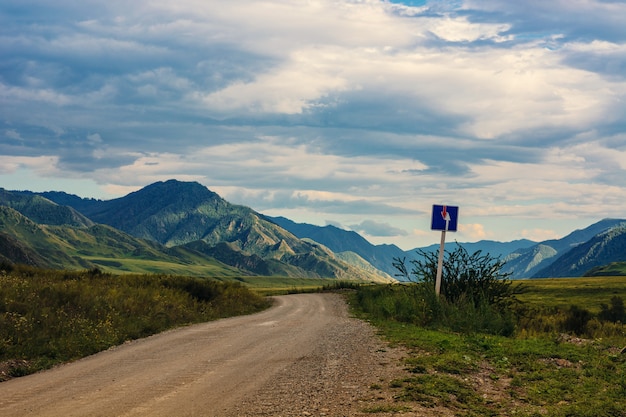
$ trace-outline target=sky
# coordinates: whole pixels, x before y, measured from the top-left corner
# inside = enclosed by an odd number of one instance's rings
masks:
[[[85,197],[104,199],[118,198],[155,182],[174,179],[199,182],[232,203],[246,205],[261,213],[322,226],[329,224],[358,232],[373,244],[395,244],[406,250],[440,242],[440,232],[431,230],[431,213],[435,204],[459,206],[458,231],[447,235],[447,241],[555,239],[605,218],[626,218],[626,2],[609,0],[478,0],[406,1],[368,0],[131,0],[1,0],[0,13],[0,187],[10,190],[63,191]]]

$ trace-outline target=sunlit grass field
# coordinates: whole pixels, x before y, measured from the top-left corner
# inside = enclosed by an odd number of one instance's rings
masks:
[[[554,307],[566,309],[573,305],[577,305],[596,313],[600,310],[600,304],[606,304],[614,296],[619,296],[626,300],[626,276],[612,276],[608,277],[572,278],[534,279],[515,281],[523,286],[524,292],[517,297],[523,302],[531,306],[545,308]]]
[[[159,274],[200,277],[222,282],[236,282],[242,284],[259,295],[282,295],[291,293],[317,291],[330,284],[338,282],[338,280],[329,278],[302,278],[282,276],[242,276],[240,271],[234,268],[230,271],[217,261],[213,265],[207,262],[187,265],[172,262],[135,258],[117,258],[113,260],[99,257],[85,257],[85,259],[97,265],[103,272],[114,274]]]
[[[240,277],[217,277],[213,279],[225,282],[238,282],[244,285],[254,292],[261,295],[282,295],[294,293],[311,292],[319,291],[326,287],[337,285],[342,285],[346,286],[355,285],[355,281],[342,281],[326,278],[301,278],[268,276],[248,276]]]
[[[98,265],[98,268],[105,272],[115,274],[168,274],[186,276],[206,277],[217,276],[235,276],[241,273],[233,267],[231,271],[219,262],[209,263],[205,261],[194,264],[182,264],[179,262],[171,262],[160,260],[143,259],[134,257],[125,258],[117,257],[114,259],[108,258],[83,256],[84,259]]]

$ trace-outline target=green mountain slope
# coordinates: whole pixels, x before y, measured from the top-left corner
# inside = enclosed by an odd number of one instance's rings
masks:
[[[97,267],[107,271],[147,273],[156,272],[186,275],[215,275],[226,276],[241,275],[242,271],[219,262],[203,254],[185,248],[169,249],[156,243],[136,238],[106,225],[95,225],[88,227],[80,227],[37,224],[19,212],[7,206],[0,206],[0,261],[25,264],[54,269],[89,269]]]
[[[547,269],[552,263],[557,261],[562,256],[571,250],[583,244],[596,236],[622,224],[626,224],[626,220],[616,219],[604,219],[583,229],[574,231],[561,239],[544,241],[528,248],[521,249],[513,252],[504,258],[506,262],[503,271],[511,274],[512,278],[546,277]]]
[[[16,238],[4,232],[0,232],[0,263],[16,264],[20,264],[43,267],[48,264],[46,260],[40,256],[37,252],[33,250],[27,245],[25,245]]]
[[[105,201],[92,200],[87,203],[59,193],[55,195],[45,194],[50,198],[69,203],[83,210],[83,214],[95,222],[109,225],[136,237],[153,241],[169,247],[181,246],[200,241],[216,249],[211,251],[199,244],[196,248],[234,266],[251,265],[252,271],[267,271],[295,276],[325,277],[374,281],[387,281],[389,278],[375,269],[363,269],[343,261],[328,250],[300,239],[248,207],[231,204],[199,183],[171,180],[155,183],[121,198]],[[221,243],[229,243],[226,247]]]
[[[184,245],[183,247],[188,248],[212,257],[224,263],[252,273],[257,275],[268,276],[288,276],[311,277],[319,277],[319,275],[288,264],[274,259],[264,259],[258,255],[254,254],[246,254],[230,243],[226,242],[221,242],[216,245],[210,245],[202,240],[198,240]]]
[[[589,277],[600,276],[626,276],[626,262],[613,262],[608,264],[592,268],[583,275]]]
[[[2,233],[2,260],[13,263],[20,262],[35,266],[59,269],[67,268],[72,269],[93,267],[94,265],[79,258],[74,258],[68,253],[69,245],[65,242],[47,231],[47,227],[34,222],[19,212],[7,206],[0,206],[0,233]]]
[[[185,183],[172,180],[155,183],[121,198],[103,201],[96,201],[89,204],[81,204],[81,200],[67,201],[81,209],[83,214],[95,222],[109,225],[126,232],[134,236],[155,241],[167,246],[176,246],[204,238],[214,228],[219,220],[238,211],[240,207],[231,205],[214,193],[197,183]]]
[[[78,227],[87,227],[93,225],[93,222],[76,210],[70,207],[58,204],[48,199],[30,192],[13,192],[0,188],[0,205],[13,208],[36,223],[52,225],[68,225]]]

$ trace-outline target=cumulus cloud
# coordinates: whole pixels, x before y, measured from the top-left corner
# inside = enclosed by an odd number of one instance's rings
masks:
[[[463,237],[469,241],[477,241],[487,239],[491,236],[485,231],[484,225],[475,223],[474,224],[470,223],[466,223],[458,225],[458,230]]]
[[[0,149],[5,173],[22,168],[61,177],[87,177],[110,190],[132,190],[168,178],[199,181],[236,202],[275,213],[284,208],[297,220],[363,225],[363,217],[394,231],[425,229],[430,205],[441,202],[462,205],[468,232],[477,237],[493,218],[538,219],[552,212],[564,219],[586,221],[596,215],[599,202],[606,214],[619,216],[626,186],[626,124],[625,3],[595,0],[510,2],[501,0],[428,2],[327,0],[299,3],[276,1],[96,1],[87,3],[7,0],[0,13]],[[49,169],[41,170],[39,157],[49,161]],[[397,239],[422,238],[397,232]]]
[[[350,225],[350,228],[358,232],[366,234],[366,235],[382,237],[397,236],[404,236],[408,235],[408,232],[402,229],[396,228],[387,223],[382,223],[371,220],[365,220],[360,223],[354,225]]]

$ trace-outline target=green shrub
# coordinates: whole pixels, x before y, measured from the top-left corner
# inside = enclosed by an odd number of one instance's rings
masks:
[[[571,332],[577,335],[581,336],[586,333],[587,324],[593,317],[591,313],[587,310],[579,307],[575,305],[572,305],[567,313],[566,317],[563,323],[564,328],[567,332]]]
[[[599,314],[599,320],[609,321],[614,323],[619,322],[626,323],[626,311],[623,299],[617,296],[613,296],[610,301],[611,307],[605,304],[601,304],[601,310]]]
[[[380,306],[375,306],[373,301],[368,302],[368,312],[378,311],[381,317],[424,326],[445,328],[456,331],[473,332],[478,331],[496,334],[511,335],[515,328],[515,317],[511,308],[516,302],[515,296],[520,290],[519,285],[514,286],[506,274],[500,272],[503,263],[498,259],[478,251],[471,255],[459,244],[454,252],[447,252],[444,258],[441,285],[441,295],[437,296],[434,290],[437,270],[438,258],[437,253],[428,253],[420,250],[418,259],[412,260],[408,267],[405,259],[394,259],[394,266],[409,284],[399,285],[397,290],[390,286],[386,294],[370,295],[379,299]],[[364,295],[361,300],[366,300]]]
[[[483,303],[502,308],[508,307],[515,299],[515,295],[521,291],[521,285],[513,285],[508,274],[500,271],[505,262],[488,254],[484,254],[480,251],[470,254],[458,243],[457,248],[451,252],[445,252],[441,277],[441,294],[447,301],[454,303],[463,299],[472,302],[477,306]],[[418,258],[410,261],[412,266],[409,272],[405,259],[394,258],[394,265],[399,272],[397,275],[411,282],[422,282],[434,287],[436,278],[438,263],[438,253],[418,250]]]

